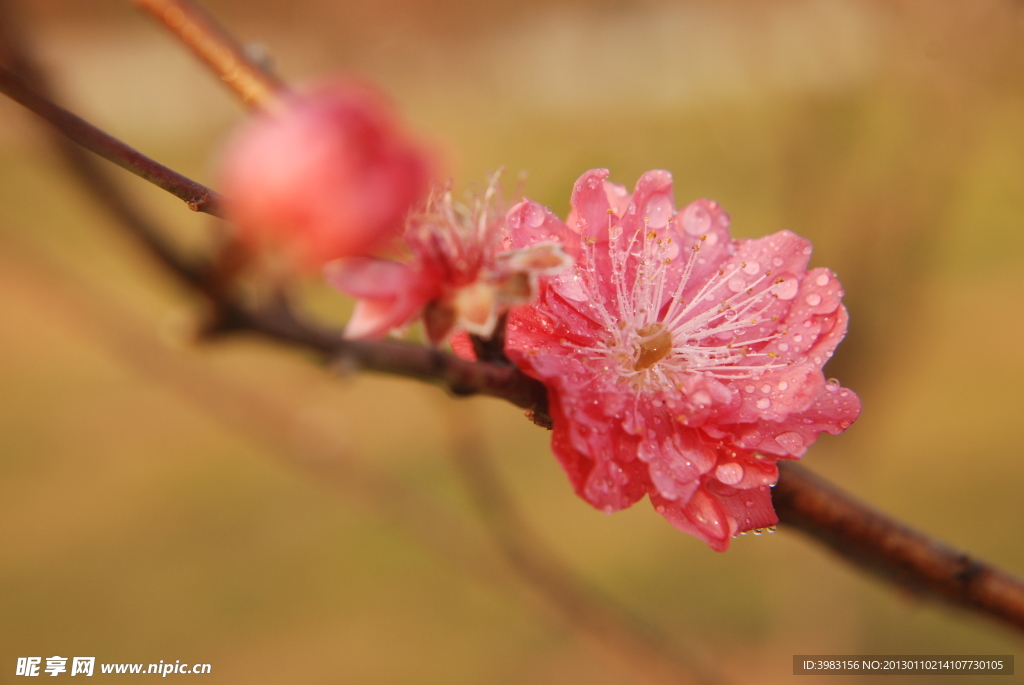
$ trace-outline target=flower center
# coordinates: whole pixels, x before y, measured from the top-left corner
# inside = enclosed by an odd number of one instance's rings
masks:
[[[639,347],[639,353],[633,368],[637,371],[648,369],[671,353],[673,344],[671,332],[662,322],[655,322],[646,325],[636,331],[640,337],[638,341]]]

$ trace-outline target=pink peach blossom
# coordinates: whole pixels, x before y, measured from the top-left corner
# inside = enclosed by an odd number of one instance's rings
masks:
[[[432,162],[424,147],[412,139],[385,98],[368,86],[349,82],[333,82],[306,94],[286,98],[279,111],[260,113],[240,130],[226,150],[221,174],[231,220],[236,224],[239,238],[253,249],[282,248],[291,260],[306,269],[340,257],[362,256],[386,243],[401,230],[406,212],[426,194]]]
[[[547,385],[553,422],[553,449],[581,498],[609,513],[629,506],[647,494],[658,512],[677,527],[723,552],[735,534],[776,524],[769,488],[778,480],[777,459],[800,457],[821,432],[841,433],[861,411],[857,395],[824,378],[821,370],[846,332],[847,312],[840,302],[843,291],[834,274],[826,268],[807,269],[811,244],[787,230],[759,239],[730,239],[728,215],[713,201],[699,200],[676,212],[669,172],[652,170],[641,177],[631,197],[624,187],[607,182],[607,170],[592,170],[577,180],[566,225],[538,204],[526,200],[508,213],[512,240],[519,247],[559,238],[576,261],[574,268],[545,280],[536,304],[513,309],[508,324],[506,353],[527,373]]]
[[[403,262],[369,258],[345,259],[326,265],[325,278],[339,290],[359,299],[346,329],[346,338],[379,338],[421,317],[430,342],[439,343],[457,329],[490,339],[502,314],[512,305],[530,302],[538,290],[538,278],[564,270],[571,262],[559,242],[541,241],[523,248],[512,247],[503,212],[498,205],[497,174],[483,193],[467,205],[454,201],[449,188],[442,188],[431,195],[425,207],[409,215],[403,237],[410,258]]]

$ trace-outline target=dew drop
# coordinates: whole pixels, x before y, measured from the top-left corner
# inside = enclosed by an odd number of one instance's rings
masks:
[[[831,378],[826,381],[826,389],[831,392],[839,391],[840,385],[840,381],[835,378]]]
[[[781,343],[777,346],[779,350],[784,352],[788,350],[790,348],[789,347],[788,343]]]
[[[697,203],[692,203],[685,208],[682,214],[682,225],[685,232],[691,235],[696,236],[708,233],[712,225],[712,219],[710,214],[704,207]]]
[[[765,384],[761,386],[761,390],[763,393],[767,393],[771,391],[771,387],[769,384]]]
[[[812,306],[816,306],[820,303],[822,298],[819,294],[815,293],[810,293],[805,298],[808,305]]]
[[[646,209],[646,216],[649,226],[654,229],[659,229],[666,226],[672,215],[673,209],[672,201],[664,195],[659,194],[649,200]]]
[[[780,300],[792,300],[796,295],[799,288],[796,279],[792,277],[789,277],[776,283],[772,286],[771,290]]]
[[[763,410],[769,409],[771,405],[771,401],[766,398],[762,398],[757,400],[756,405],[757,408]]]
[[[509,214],[507,221],[510,228],[514,229],[518,229],[521,224],[521,213],[517,211]]]
[[[745,506],[748,508],[753,508],[754,506],[754,502],[749,500],[745,502]]]
[[[758,262],[754,261],[749,261],[743,268],[744,272],[749,275],[754,275],[758,274],[760,270],[760,266]]]
[[[805,445],[803,437],[798,432],[786,432],[776,437],[775,441],[790,454],[797,454]]]
[[[798,343],[802,341],[804,339],[803,338],[802,334],[797,334],[793,336],[793,340]]]
[[[780,381],[778,384],[778,390],[780,391],[784,391],[788,389],[789,385],[787,381]]]
[[[772,262],[773,266],[777,267],[782,266],[784,262],[782,258],[778,257],[775,257]]]
[[[735,277],[728,281],[728,286],[730,290],[737,293],[740,292],[746,288],[746,282],[743,278]]]
[[[740,464],[732,462],[719,465],[715,472],[715,477],[721,482],[727,485],[735,485],[739,483],[743,480],[744,474],[743,468]]]
[[[528,226],[535,228],[542,226],[545,220],[544,210],[538,205],[532,203],[526,207],[525,220]]]
[[[755,386],[747,384],[744,389],[746,393],[753,393],[755,389]]]
[[[824,286],[828,284],[829,280],[828,274],[822,273],[816,279],[816,284],[820,286]]]

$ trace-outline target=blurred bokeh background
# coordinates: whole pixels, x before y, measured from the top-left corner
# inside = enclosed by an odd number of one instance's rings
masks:
[[[33,116],[0,98],[0,683],[13,678],[16,656],[93,655],[100,662],[206,661],[214,667],[204,683],[643,683],[635,668],[577,631],[507,577],[486,577],[452,549],[494,550],[452,465],[446,425],[476,417],[489,450],[530,525],[572,570],[737,683],[789,683],[793,654],[1022,654],[1020,635],[982,618],[917,600],[849,567],[794,531],[738,539],[725,555],[673,530],[645,503],[609,518],[576,499],[548,449],[548,434],[497,400],[451,400],[433,388],[384,377],[331,375],[297,352],[247,338],[196,348],[183,342],[198,303],[155,267],[65,170]],[[846,435],[821,439],[804,463],[887,512],[1024,575],[1024,455],[1021,438],[1024,368],[1024,4],[1007,0],[576,1],[353,0],[208,0],[204,6],[245,41],[263,46],[285,78],[298,82],[353,69],[381,82],[413,123],[447,152],[456,185],[465,186],[498,167],[527,172],[526,194],[564,214],[574,178],[590,167],[609,167],[614,180],[629,185],[647,168],[668,168],[676,179],[677,202],[711,196],[731,213],[735,235],[754,237],[788,228],[814,241],[812,264],[834,267],[846,287],[851,331],[825,372],[862,394],[865,413]],[[65,103],[82,116],[176,169],[214,185],[217,148],[244,113],[228,92],[159,27],[121,0],[24,0],[17,5]],[[119,170],[124,188],[167,226],[182,249],[203,250],[213,221]],[[310,462],[366,464],[423,499],[426,509],[352,481],[327,485]],[[327,320],[342,321],[350,304],[310,283],[306,307]],[[450,512],[463,537],[451,537],[434,511]]]

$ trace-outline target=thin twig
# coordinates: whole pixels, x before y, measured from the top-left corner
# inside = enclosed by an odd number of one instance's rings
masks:
[[[561,562],[525,521],[489,456],[477,429],[478,419],[467,406],[448,403],[448,416],[454,462],[489,532],[509,563],[563,613],[566,619],[582,631],[591,635],[630,661],[632,670],[654,682],[694,682],[708,684],[724,682],[705,667],[697,656],[672,643],[663,632],[594,588]]]
[[[190,209],[221,217],[220,199],[215,192],[151,159],[64,109],[37,93],[22,79],[5,67],[0,66],[0,91],[51,123],[62,133],[76,143],[167,191],[186,202]]]
[[[779,483],[773,490],[773,502],[781,522],[799,529],[854,564],[906,587],[913,592],[943,599],[954,604],[999,618],[1024,630],[1024,582],[979,559],[944,544],[872,509],[797,463],[781,463]]]
[[[204,12],[193,4],[182,0],[131,0],[140,8],[150,13],[168,29],[242,99],[246,105],[255,108],[269,108],[286,89],[285,84],[246,55],[243,49]]]

